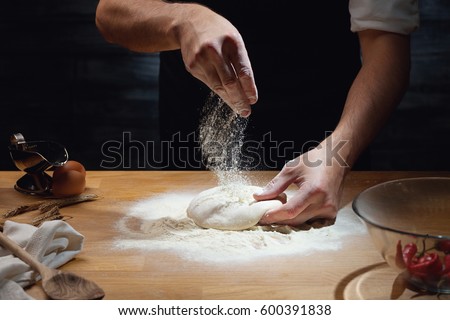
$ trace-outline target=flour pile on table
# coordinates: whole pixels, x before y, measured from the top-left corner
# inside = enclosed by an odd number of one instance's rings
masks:
[[[327,227],[305,230],[295,230],[287,226],[271,227],[254,226],[246,230],[232,231],[254,225],[269,208],[259,209],[259,205],[266,205],[270,202],[254,206],[258,209],[255,215],[242,210],[250,210],[253,190],[249,190],[248,201],[242,201],[243,193],[236,197],[223,192],[221,188],[241,186],[249,186],[249,181],[239,172],[247,166],[243,159],[241,150],[244,140],[244,132],[247,125],[247,119],[236,116],[226,104],[212,95],[203,110],[199,131],[202,156],[207,168],[216,174],[219,189],[205,190],[206,194],[190,193],[166,193],[135,203],[117,225],[121,234],[120,238],[115,241],[116,248],[125,249],[138,249],[152,251],[170,251],[191,260],[206,262],[246,261],[261,257],[308,254],[312,252],[334,250],[340,249],[346,236],[365,232],[365,228],[350,209],[340,213],[334,225]],[[211,229],[203,229],[187,216],[187,210],[192,200],[198,197],[198,201],[194,201],[190,208],[190,215],[200,225]],[[229,215],[235,224],[230,225],[224,215]]]
[[[306,255],[313,252],[322,251],[337,250],[341,248],[347,235],[362,234],[366,232],[364,227],[353,213],[349,207],[340,212],[334,225],[316,229],[312,228],[308,230],[294,230],[286,226],[281,226],[276,228],[262,227],[254,227],[248,230],[238,231],[224,231],[213,229],[204,229],[196,225],[186,214],[186,209],[196,193],[166,193],[134,203],[123,218],[118,221],[117,226],[121,235],[114,243],[116,249],[139,249],[149,251],[169,251],[190,260],[206,262],[246,261],[261,257],[295,255]]]

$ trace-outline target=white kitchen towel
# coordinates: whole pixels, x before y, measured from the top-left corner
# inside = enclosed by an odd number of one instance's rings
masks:
[[[29,253],[44,264],[52,268],[57,268],[74,258],[82,249],[84,237],[66,222],[59,220],[53,221],[46,221],[39,227],[35,227],[28,224],[19,223],[11,221],[6,221],[3,229],[3,233],[22,247]],[[7,250],[0,246],[0,300],[9,299],[33,299],[24,292],[23,288],[32,284],[41,278],[37,273],[36,273],[25,263],[13,255]]]

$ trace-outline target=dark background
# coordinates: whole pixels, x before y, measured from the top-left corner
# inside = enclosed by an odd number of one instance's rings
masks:
[[[102,152],[102,145],[111,141],[133,140],[130,145],[155,141],[158,146],[158,55],[133,53],[123,48],[106,43],[95,26],[95,10],[98,0],[44,0],[23,2],[1,1],[0,9],[0,170],[16,170],[10,158],[8,150],[9,138],[12,133],[21,132],[27,140],[54,140],[66,146],[70,158],[82,162],[88,170],[102,169],[101,162],[106,159]],[[370,151],[372,170],[450,170],[450,56],[450,2],[443,0],[420,1],[421,13],[421,27],[412,36],[412,70],[410,87],[403,101],[372,145]],[[132,154],[116,169],[140,169],[144,167],[144,163]]]

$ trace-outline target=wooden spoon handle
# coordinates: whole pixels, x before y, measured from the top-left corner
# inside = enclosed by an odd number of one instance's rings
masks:
[[[43,276],[47,268],[46,266],[41,263],[24,249],[1,232],[0,233],[0,245],[11,252],[12,254],[20,259],[26,263],[34,270],[39,273]]]

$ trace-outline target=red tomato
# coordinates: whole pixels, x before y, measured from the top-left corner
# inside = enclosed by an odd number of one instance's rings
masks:
[[[450,240],[442,240],[437,243],[436,248],[437,250],[442,251],[447,254],[448,253],[450,253]]]

